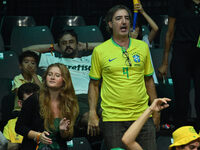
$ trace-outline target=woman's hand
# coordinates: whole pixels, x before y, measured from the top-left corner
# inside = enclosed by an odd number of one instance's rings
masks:
[[[48,133],[50,132],[44,131],[40,134],[39,139],[39,141],[42,143],[47,145],[52,144],[52,139],[48,138],[47,136],[51,135]]]
[[[70,120],[68,120],[65,118],[63,118],[60,122],[59,128],[61,132],[62,130],[67,131],[69,130]]]
[[[142,12],[143,14],[144,10],[142,6],[140,1],[138,0],[139,3],[135,4],[134,5],[134,10],[136,10],[140,12],[141,14]]]
[[[170,106],[169,105],[167,102],[171,101],[171,99],[165,98],[156,98],[158,99],[154,99],[153,103],[150,105],[150,109],[155,112],[156,111],[157,112],[161,111],[161,110],[166,108]]]

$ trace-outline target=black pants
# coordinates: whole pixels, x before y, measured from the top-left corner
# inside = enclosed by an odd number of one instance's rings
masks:
[[[192,79],[194,81],[195,97],[195,106],[197,117],[197,124],[196,129],[199,129],[200,123],[200,48],[196,48],[196,43],[175,43],[174,46],[172,54],[171,66],[171,74],[173,81],[174,86],[175,102],[175,108],[174,119],[176,128],[177,128],[184,125],[188,125],[187,122],[188,110],[190,105],[189,100],[190,87]]]

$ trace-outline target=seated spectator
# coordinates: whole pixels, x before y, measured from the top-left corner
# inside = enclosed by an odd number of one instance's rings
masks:
[[[19,57],[19,62],[20,66],[21,74],[18,75],[14,77],[14,83],[12,89],[12,91],[16,93],[17,96],[17,91],[20,86],[25,83],[32,82],[30,83],[35,83],[39,86],[41,86],[41,84],[42,78],[38,75],[36,74],[37,70],[37,67],[39,63],[39,56],[33,52],[29,51],[25,51],[27,52],[23,52]],[[15,99],[14,110],[16,111],[20,111],[21,108],[18,105],[18,99],[16,95]]]
[[[130,126],[124,134],[122,138],[122,141],[126,146],[128,150],[143,150],[143,149],[140,145],[136,140],[137,137],[146,121],[147,121],[150,115],[152,115],[152,113],[161,111],[163,109],[168,107],[169,105],[166,103],[171,100],[167,98],[157,98],[159,99],[155,99],[152,104],[148,107],[142,115]]]
[[[23,49],[24,51],[28,49],[38,52],[44,52],[53,49],[52,53],[42,53],[41,56],[40,60],[39,67],[40,68],[44,70],[51,64],[56,63],[61,63],[66,65],[69,70],[71,75],[72,81],[75,91],[76,97],[77,95],[80,111],[79,116],[77,120],[77,125],[78,123],[80,127],[84,127],[87,126],[88,116],[88,112],[89,108],[88,103],[88,97],[87,92],[88,94],[89,77],[89,73],[91,65],[91,55],[88,56],[78,57],[78,50],[83,49],[88,49],[92,50],[94,46],[98,45],[100,43],[88,43],[88,44],[78,42],[77,34],[72,30],[67,30],[65,31],[59,35],[57,44],[52,44],[34,45]]]
[[[65,55],[66,53],[65,48],[66,50],[66,45],[68,44],[71,46],[75,44],[76,47],[78,51],[89,50],[93,50],[94,47],[102,43],[100,42],[82,42],[78,41],[78,39],[77,34],[73,31],[75,30],[64,30],[58,37],[57,42],[58,40],[58,43],[52,44],[41,44],[33,45],[26,47],[23,48],[22,51],[26,51],[29,50],[33,51],[37,53],[42,53],[51,52],[53,49],[55,53],[56,52],[57,52],[64,55],[61,56],[64,57],[66,56],[67,58],[69,57]],[[69,41],[61,41],[61,39],[64,35],[68,35],[66,34],[71,34],[71,36],[75,37],[75,41],[71,41],[70,43],[67,42]]]
[[[17,119],[17,117],[13,119],[10,119],[5,127],[4,126],[3,134],[8,141],[8,150],[18,150],[19,148],[19,144],[21,144],[23,139],[23,137],[15,132],[15,127]],[[18,100],[18,104],[21,109],[23,102],[24,101],[31,95],[39,90],[39,86],[35,84],[31,83],[26,83],[24,84],[23,84],[19,87],[18,92],[17,94],[19,99]]]
[[[24,136],[21,149],[24,150],[35,150],[38,146],[38,150],[50,149],[55,150],[66,150],[67,146],[66,141],[70,139],[73,135],[74,129],[74,124],[76,119],[78,115],[79,110],[77,100],[69,72],[65,65],[58,63],[49,66],[46,71],[44,75],[44,79],[40,91],[39,95],[35,94],[32,95],[24,102],[15,127],[16,133],[20,134]]]
[[[175,142],[169,146],[169,150],[199,150],[200,146],[200,136],[196,133],[195,129],[191,126],[184,126],[182,127],[181,127],[175,130],[172,135],[173,137],[173,141]]]

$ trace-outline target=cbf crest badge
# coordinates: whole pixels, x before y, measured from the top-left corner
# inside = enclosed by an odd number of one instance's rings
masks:
[[[141,62],[140,61],[140,56],[138,54],[134,54],[136,55],[133,55],[133,60],[137,63]]]

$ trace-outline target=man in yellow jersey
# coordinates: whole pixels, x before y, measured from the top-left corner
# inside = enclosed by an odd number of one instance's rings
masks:
[[[89,91],[89,107],[90,105],[88,127],[87,133],[93,136],[99,133],[99,119],[96,112],[96,108],[99,94],[99,89],[100,79],[102,79],[101,92],[101,96],[102,100],[101,105],[103,112],[102,111],[103,129],[103,134],[106,146],[108,150],[112,148],[126,148],[122,143],[121,139],[124,133],[128,128],[148,107],[148,103],[153,101],[157,97],[153,80],[152,75],[154,72],[151,62],[149,48],[145,42],[135,39],[129,38],[130,24],[132,18],[130,10],[126,6],[118,5],[109,10],[105,19],[109,30],[112,36],[113,37],[94,48],[92,56],[91,68],[89,76],[90,76]],[[136,141],[146,150],[155,150],[156,148],[155,134],[156,130],[154,125],[159,126],[160,117],[159,113],[153,113],[153,120],[151,116],[148,120],[141,131]]]

